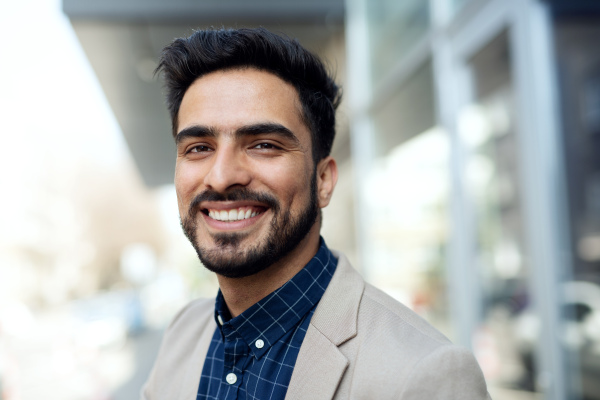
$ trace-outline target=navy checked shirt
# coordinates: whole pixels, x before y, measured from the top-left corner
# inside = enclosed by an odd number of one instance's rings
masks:
[[[215,317],[217,324],[202,371],[197,400],[212,399],[284,399],[300,348],[313,313],[331,279],[337,265],[337,261],[327,247],[321,237],[320,247],[317,253],[305,267],[281,287],[236,317],[230,320],[230,315],[220,291],[217,296],[215,308]]]

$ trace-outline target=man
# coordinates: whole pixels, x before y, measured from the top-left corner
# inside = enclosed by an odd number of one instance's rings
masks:
[[[320,237],[321,209],[328,205],[337,180],[337,166],[330,153],[335,133],[335,110],[340,100],[339,89],[318,59],[294,41],[260,29],[198,31],[188,38],[176,40],[164,49],[158,69],[164,75],[177,152],[175,181],[182,226],[204,266],[217,274],[220,289],[216,300],[194,300],[176,316],[166,332],[154,369],[141,394],[144,400],[233,399],[484,399],[487,395],[485,381],[472,354],[451,344],[445,337],[404,306],[363,281],[342,254],[331,252]]]

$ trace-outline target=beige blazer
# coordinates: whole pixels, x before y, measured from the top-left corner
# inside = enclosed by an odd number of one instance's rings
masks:
[[[469,351],[450,343],[448,339],[409,309],[363,280],[351,266],[345,256],[334,252],[339,258],[337,269],[312,318],[299,354],[285,399],[358,399],[447,400],[451,399],[472,400],[489,399],[484,378],[476,361]],[[152,372],[142,391],[141,400],[195,400],[204,362],[216,325],[214,321],[214,299],[194,300],[176,316],[166,332]]]

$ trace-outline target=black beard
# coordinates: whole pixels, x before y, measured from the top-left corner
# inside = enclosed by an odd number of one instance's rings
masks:
[[[280,205],[277,199],[268,194],[252,192],[246,188],[236,188],[224,194],[209,190],[204,191],[193,199],[186,218],[181,221],[182,228],[186,236],[190,241],[203,265],[209,270],[223,276],[230,278],[240,278],[253,275],[271,266],[297,247],[300,242],[305,238],[316,221],[319,212],[315,172],[311,178],[309,203],[297,218],[292,218],[290,209],[281,214]],[[243,200],[256,201],[267,205],[273,214],[273,218],[271,222],[271,230],[264,243],[258,243],[244,253],[235,254],[241,241],[249,235],[234,233],[221,233],[213,236],[218,248],[214,251],[203,248],[196,238],[197,225],[196,220],[197,213],[202,212],[198,207],[202,201],[241,201]]]

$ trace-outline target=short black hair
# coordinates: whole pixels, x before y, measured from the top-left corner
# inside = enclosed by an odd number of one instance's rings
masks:
[[[179,108],[185,93],[194,81],[202,76],[215,71],[250,67],[272,73],[290,84],[297,90],[302,107],[302,118],[311,133],[313,159],[316,163],[330,154],[335,134],[335,112],[341,100],[341,91],[319,57],[302,47],[297,40],[273,33],[264,28],[221,29],[196,30],[190,37],[176,39],[163,49],[156,72],[162,74],[165,80],[167,104],[171,116],[173,135],[177,135],[178,116]]]

